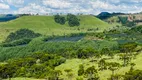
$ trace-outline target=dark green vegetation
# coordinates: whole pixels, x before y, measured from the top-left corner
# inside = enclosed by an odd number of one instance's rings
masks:
[[[21,45],[19,46],[24,45],[25,45],[29,43],[32,39],[21,39],[17,40],[14,40],[16,41],[2,43],[2,45],[0,46],[5,47],[11,47]]]
[[[66,20],[65,17],[63,17],[59,15],[55,15],[54,19],[56,23],[63,24],[61,25],[65,24]]]
[[[123,26],[125,26],[132,27],[136,25],[135,21],[130,21],[129,22],[128,17],[123,17],[119,16],[118,19],[119,17],[119,22],[121,22]]]
[[[9,34],[10,35],[6,38],[5,42],[9,42],[21,39],[30,38],[35,38],[40,36],[42,34],[36,33],[33,32],[33,31],[26,29],[21,29],[17,31],[13,33],[13,32]]]
[[[6,14],[8,15],[0,15],[0,22],[3,22],[13,20],[19,17],[20,15]]]
[[[58,15],[55,15],[54,19],[56,23],[58,23],[62,25],[63,25],[67,22],[65,21],[68,21],[68,24],[70,27],[79,26],[80,24],[79,20],[76,15],[70,14],[68,14],[66,18],[62,16]]]
[[[121,15],[126,15],[123,13],[110,13],[106,12],[102,12],[98,15],[97,16],[98,18],[102,20],[104,20],[114,16]]]
[[[0,74],[1,72],[0,76],[1,78],[16,77],[28,77],[43,78],[47,78],[47,76],[50,76],[50,80],[51,78],[52,80],[56,78],[55,77],[54,75],[58,74],[54,72],[60,72],[53,69],[55,68],[55,67],[65,62],[66,60],[66,59],[60,56],[44,53],[36,53],[32,55],[25,58],[18,58],[13,60],[13,59],[7,61],[7,63],[5,64],[0,65]]]
[[[124,78],[124,80],[141,80],[142,78],[142,70],[132,70],[127,73],[125,73]]]

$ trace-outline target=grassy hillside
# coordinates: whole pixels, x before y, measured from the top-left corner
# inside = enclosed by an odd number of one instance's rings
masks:
[[[78,16],[81,21],[80,20],[81,25],[78,27],[69,27],[67,23],[64,25],[62,25],[55,23],[54,18],[53,16],[26,16],[18,18],[18,19],[7,22],[1,22],[0,25],[0,41],[3,41],[9,33],[21,28],[26,28],[36,31],[34,32],[38,32],[45,35],[53,35],[51,34],[57,35],[61,35],[65,34],[72,33],[87,32],[89,28],[90,29],[94,29],[99,28],[99,31],[101,31],[105,29],[109,29],[107,28],[112,27],[110,25],[100,20],[93,16],[85,15],[81,16]]]

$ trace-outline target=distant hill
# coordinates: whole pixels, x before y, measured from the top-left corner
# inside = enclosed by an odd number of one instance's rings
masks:
[[[7,14],[3,15],[0,15],[0,22],[3,22],[13,20],[19,17],[19,15]]]
[[[7,35],[11,32],[18,30],[16,29],[26,28],[30,29],[36,32],[40,33],[44,35],[60,35],[74,33],[87,32],[89,30],[93,30],[98,29],[100,31],[104,31],[102,30],[108,29],[112,26],[107,23],[93,16],[89,15],[81,15],[83,16],[78,16],[78,17],[80,20],[80,26],[76,27],[77,26],[73,27],[69,27],[69,25],[67,23],[64,25],[57,24],[54,20],[54,16],[25,16],[18,18],[17,19],[6,22],[1,22],[0,25],[0,40],[1,40],[5,39]]]
[[[126,15],[123,13],[112,13],[106,12],[102,12],[98,15],[97,16],[98,18],[102,20],[107,19],[114,16],[121,15]]]

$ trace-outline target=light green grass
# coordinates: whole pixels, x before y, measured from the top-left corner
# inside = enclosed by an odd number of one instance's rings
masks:
[[[89,67],[93,65],[97,68],[98,68],[97,62],[88,62],[92,59],[70,59],[68,60],[63,64],[57,67],[56,66],[56,70],[61,70],[63,73],[64,74],[60,77],[64,78],[68,78],[66,77],[66,73],[63,71],[66,69],[72,69],[72,73],[74,74],[73,80],[75,80],[77,77],[77,72],[80,64],[83,64],[85,66],[85,70],[88,66]],[[110,70],[103,70],[105,71],[100,71],[98,72],[100,77],[100,80],[107,80],[107,78],[109,78],[111,74],[112,74]],[[135,60],[132,60],[132,62],[133,62],[137,65],[133,68],[137,69],[141,69],[142,71],[142,63],[141,65],[142,58],[142,54],[140,54],[140,56],[139,54]],[[124,72],[128,72],[130,68],[130,66],[126,66],[128,67],[123,67],[118,70],[115,71],[115,74],[121,74],[122,75],[126,73]],[[124,62],[118,59],[120,58],[117,56],[115,56],[114,59],[107,60],[107,62],[117,62],[122,64]],[[107,56],[102,56],[105,57]]]
[[[18,29],[23,28],[27,28],[35,31],[36,32],[46,35],[52,35],[52,34],[56,35],[60,35],[72,33],[87,32],[87,29],[90,28],[99,28],[99,31],[104,31],[102,30],[107,29],[111,27],[111,25],[107,24],[107,23],[100,20],[93,16],[85,15],[81,16],[78,16],[78,17],[80,20],[81,25],[78,27],[69,27],[67,23],[64,25],[62,25],[55,23],[54,18],[54,16],[26,16],[18,18],[18,19],[7,22],[1,22],[0,25],[0,41],[4,40],[10,32],[16,31]],[[80,28],[80,30],[77,29]]]

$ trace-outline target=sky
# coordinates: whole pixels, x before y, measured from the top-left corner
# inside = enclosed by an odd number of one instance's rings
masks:
[[[134,13],[141,12],[142,10],[142,0],[0,0],[0,14],[17,14],[30,13],[34,14],[38,13],[41,14],[58,13],[64,13],[62,14],[70,13],[75,14],[79,13],[88,14],[99,14],[101,12],[117,12],[130,13]]]

